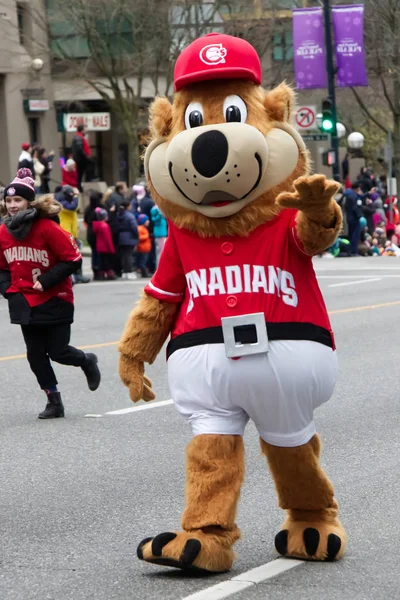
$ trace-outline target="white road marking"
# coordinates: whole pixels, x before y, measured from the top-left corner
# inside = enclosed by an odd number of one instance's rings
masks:
[[[162,401],[154,403],[153,402],[137,406],[127,408],[118,410],[112,411],[105,413],[107,415],[122,415],[130,413],[135,412],[151,409],[173,404],[173,399]]]
[[[381,278],[372,278],[368,279],[360,280],[355,280],[347,282],[338,283],[329,285],[330,288],[337,287],[353,285],[357,285],[366,283],[373,282],[381,281]]]
[[[323,272],[336,272],[340,271],[351,272],[356,272],[371,271],[379,269],[379,271],[400,271],[400,266],[391,266],[389,267],[385,266],[381,266],[376,263],[376,266],[358,267],[349,268],[345,266],[341,267],[338,264],[338,268],[335,269],[331,268],[319,268],[314,265],[316,273]]]
[[[101,418],[104,416],[100,414],[86,414],[85,413],[84,418]]]
[[[181,600],[222,600],[259,583],[274,577],[284,572],[304,564],[304,561],[280,558],[243,573],[229,580],[220,583],[185,597]]]

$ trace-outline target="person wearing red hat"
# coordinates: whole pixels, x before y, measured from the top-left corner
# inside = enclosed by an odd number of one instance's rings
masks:
[[[30,170],[34,180],[35,178],[35,174],[33,154],[33,146],[29,143],[24,143],[21,145],[22,151],[18,160],[18,165],[17,170],[25,168]]]

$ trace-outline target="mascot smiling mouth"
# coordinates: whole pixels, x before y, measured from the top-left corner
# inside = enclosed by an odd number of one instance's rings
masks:
[[[200,202],[191,199],[180,187],[174,177],[173,172],[173,164],[170,160],[168,168],[170,176],[175,186],[184,197],[194,204],[209,205],[216,207],[222,207],[236,201],[243,200],[256,189],[260,182],[262,175],[262,160],[259,154],[256,151],[254,157],[258,164],[258,175],[256,181],[251,189],[243,195],[239,197],[223,190],[211,190],[206,193],[205,194]]]

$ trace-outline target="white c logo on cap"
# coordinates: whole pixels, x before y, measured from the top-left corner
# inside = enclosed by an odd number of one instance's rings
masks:
[[[223,46],[222,44],[211,44],[202,48],[199,55],[201,61],[207,65],[213,66],[218,64],[225,63],[225,58],[227,54],[227,50]]]
[[[15,188],[12,187],[8,189],[7,194],[7,195],[11,197],[12,196],[14,196],[16,192]]]

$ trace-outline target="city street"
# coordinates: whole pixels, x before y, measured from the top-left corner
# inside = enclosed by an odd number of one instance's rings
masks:
[[[76,316],[71,343],[97,353],[103,377],[99,391],[89,392],[81,370],[56,365],[67,418],[42,422],[36,417],[46,404],[24,357],[24,345],[19,327],[9,324],[7,303],[0,297],[0,600],[180,600],[257,599],[290,600],[394,600],[399,597],[399,494],[400,440],[399,376],[400,259],[380,258],[315,259],[315,266],[335,330],[341,375],[333,399],[316,413],[316,422],[323,441],[323,464],[335,486],[343,523],[349,532],[348,550],[342,562],[325,564],[277,559],[273,541],[283,519],[253,425],[248,426],[245,437],[247,469],[238,518],[243,537],[236,547],[238,558],[231,573],[210,577],[189,577],[171,569],[144,564],[136,559],[136,545],[145,537],[179,527],[184,496],[184,451],[191,431],[170,402],[164,354],[148,370],[158,398],[152,403],[133,405],[117,374],[117,343],[130,310],[141,293],[143,282],[102,282],[75,286]],[[219,595],[214,588],[221,583]]]

